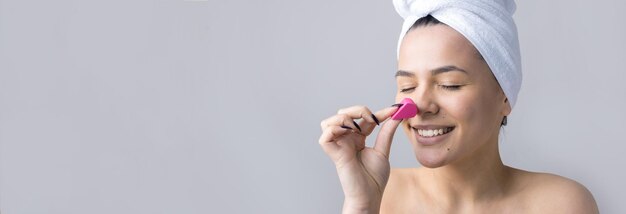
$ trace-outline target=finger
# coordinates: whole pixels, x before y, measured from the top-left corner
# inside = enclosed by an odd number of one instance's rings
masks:
[[[385,121],[393,115],[399,108],[398,106],[392,106],[380,110],[373,114],[372,115],[371,117],[376,119],[377,120],[381,123]],[[362,126],[364,131],[363,132],[364,135],[368,135],[372,132],[375,127],[373,124],[363,124]]]
[[[322,130],[329,127],[334,126],[347,126],[352,128],[360,133],[362,129],[353,119],[353,118],[346,114],[338,114],[324,120],[321,124]]]
[[[348,108],[342,109],[337,112],[340,114],[346,114],[350,117],[354,119],[355,118],[362,118],[363,120],[358,123],[358,125],[361,129],[361,133],[366,136],[368,136],[373,130],[376,126],[380,124],[380,121],[376,115],[372,113],[370,109],[364,106],[353,106]]]
[[[347,108],[341,109],[336,113],[339,114],[345,114],[349,116],[353,119],[359,119],[361,118],[371,123],[376,123],[376,121],[372,116],[372,112],[367,107],[358,105],[356,106],[352,106]]]
[[[385,157],[389,158],[390,149],[393,139],[393,137],[397,128],[402,121],[403,120],[386,120],[381,127],[374,145],[374,150],[375,150],[382,153]]]
[[[395,104],[391,106],[383,109],[375,113],[375,115],[381,123],[384,121],[385,121],[391,117],[400,107],[400,105]]]
[[[326,153],[327,153],[338,150],[339,146],[334,140],[352,131],[352,129],[350,128],[346,128],[338,126],[333,126],[325,129],[319,139],[319,143]]]

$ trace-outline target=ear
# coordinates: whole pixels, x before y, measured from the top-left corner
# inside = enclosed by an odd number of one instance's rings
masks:
[[[509,100],[508,102],[508,98],[505,97],[504,102],[503,100],[504,104],[502,111],[503,116],[507,116],[511,113],[512,109]]]

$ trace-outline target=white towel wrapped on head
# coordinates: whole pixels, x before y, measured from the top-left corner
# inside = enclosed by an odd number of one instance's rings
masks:
[[[399,55],[400,43],[411,26],[420,18],[430,15],[454,29],[463,35],[471,42],[484,58],[500,85],[508,99],[512,109],[515,104],[522,83],[521,60],[517,30],[512,16],[517,8],[513,0],[392,0],[396,10],[404,20],[397,49]]]

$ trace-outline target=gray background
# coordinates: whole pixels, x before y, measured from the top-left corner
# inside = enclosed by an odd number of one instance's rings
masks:
[[[3,214],[28,213],[339,213],[343,197],[334,167],[316,142],[320,134],[319,122],[343,107],[360,104],[376,110],[393,104],[395,89],[395,49],[402,19],[394,11],[391,1],[61,1],[0,1],[0,208]],[[524,80],[518,102],[501,137],[501,153],[506,164],[533,171],[551,172],[577,180],[592,191],[603,213],[624,213],[623,200],[626,196],[625,145],[626,73],[623,66],[626,56],[625,1],[554,1],[518,0],[517,21],[523,58]],[[391,167],[418,167],[407,139],[399,129],[392,150]]]

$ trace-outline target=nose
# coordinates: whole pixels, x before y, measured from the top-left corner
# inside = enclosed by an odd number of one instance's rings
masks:
[[[422,117],[426,117],[430,115],[435,115],[439,112],[439,108],[436,102],[435,98],[428,88],[424,87],[423,86],[420,90],[416,90],[416,93],[411,97],[416,104],[419,110],[418,115]]]

